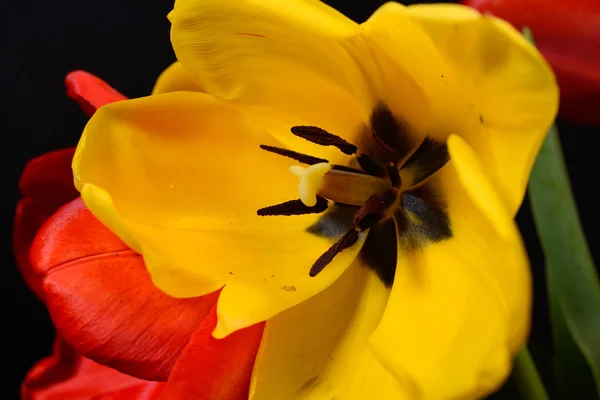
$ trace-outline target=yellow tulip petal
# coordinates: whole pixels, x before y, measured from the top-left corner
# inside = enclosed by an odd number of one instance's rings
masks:
[[[463,94],[445,59],[440,54],[425,30],[411,19],[406,6],[393,2],[388,2],[379,8],[361,27],[361,33],[367,42],[381,70],[381,82],[383,96],[398,113],[411,119],[413,125],[417,127],[422,136],[427,135],[439,141],[444,141],[450,133],[479,129],[477,125],[477,115],[471,103]]]
[[[218,305],[219,322],[214,335],[221,337],[233,331],[266,319],[322,291],[338,278],[353,260],[360,248],[360,242],[340,254],[315,278],[309,276],[310,267],[337,239],[335,233],[342,235],[344,228],[324,222],[329,233],[314,227],[320,215],[265,217],[257,216],[257,209],[298,198],[297,181],[287,170],[294,161],[260,150],[260,143],[277,145],[267,132],[289,125],[284,121],[260,119],[237,106],[225,104],[204,93],[178,92],[110,104],[98,111],[87,125],[74,158],[74,174],[81,185],[92,184],[108,192],[121,219],[140,245],[145,262],[155,284],[170,295],[181,297],[200,296],[224,286]]]
[[[109,193],[102,189],[92,184],[83,184],[80,191],[82,199],[85,205],[99,221],[109,229],[129,247],[139,253],[142,253],[139,244],[133,235],[129,231],[117,213]]]
[[[461,138],[455,135],[451,135],[448,141],[448,147],[451,158],[456,160],[453,164],[460,184],[465,188],[472,204],[466,203],[461,206],[464,211],[468,207],[474,207],[479,210],[497,234],[499,244],[504,246],[509,250],[504,255],[505,265],[500,268],[489,268],[489,272],[494,275],[494,280],[499,287],[507,304],[510,313],[509,317],[510,325],[509,337],[512,350],[515,354],[524,342],[529,331],[530,295],[531,295],[530,276],[528,261],[519,233],[513,221],[511,214],[498,193],[493,187],[481,160],[470,146]],[[467,215],[467,210],[462,212]]]
[[[348,138],[356,136],[367,119],[376,101],[374,92],[368,80],[369,69],[376,71],[375,65],[369,64],[368,51],[361,42],[351,43],[350,39],[357,35],[358,25],[319,1],[307,0],[289,0],[283,3],[257,0],[241,0],[233,2],[214,0],[178,0],[170,16],[172,22],[171,39],[178,59],[208,93],[234,102],[277,110],[298,118],[298,124],[314,125],[341,136]],[[279,140],[286,141],[288,134]],[[358,63],[362,55],[366,57]]]
[[[380,325],[370,339],[370,344],[378,358],[397,378],[413,399],[436,399],[479,398],[497,388],[509,374],[511,367],[511,358],[522,346],[528,333],[531,289],[527,259],[517,230],[506,207],[487,178],[484,170],[473,151],[463,139],[452,135],[448,143],[451,161],[427,183],[437,185],[446,203],[453,236],[449,239],[427,245],[420,251],[400,251],[393,289]]]
[[[510,212],[514,215],[522,201],[531,168],[542,141],[555,116],[558,105],[558,91],[552,71],[537,50],[518,32],[506,22],[492,16],[482,16],[477,12],[465,6],[447,4],[412,5],[406,9],[411,18],[428,32],[440,53],[446,60],[461,89],[470,100],[478,114],[476,123],[481,126],[481,130],[460,130],[453,128],[454,132],[465,138],[481,158],[484,167],[498,189]]]
[[[330,399],[343,400],[384,399],[408,399],[395,379],[377,360],[367,345],[367,340],[379,322],[390,292],[373,272],[356,262],[331,286],[316,296],[270,319],[267,323],[253,373],[250,396],[250,400],[277,399],[314,400]]]
[[[168,93],[178,91],[182,91],[205,92],[202,88],[193,78],[191,74],[186,71],[180,62],[176,61],[163,71],[158,78],[152,91],[153,95]]]
[[[356,24],[324,4],[315,1],[291,0],[283,4],[257,0],[242,0],[234,2],[178,0],[170,16],[172,24],[171,39],[178,59],[206,88],[209,93],[229,98],[235,98],[247,90],[256,90],[280,78],[288,79],[293,76],[301,79],[307,76],[319,75],[345,88],[355,86],[357,90],[364,90],[365,83],[356,63],[340,42],[354,35],[357,29]],[[299,86],[307,82],[296,79],[292,83]]]

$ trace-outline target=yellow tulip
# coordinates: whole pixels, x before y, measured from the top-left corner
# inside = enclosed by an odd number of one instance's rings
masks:
[[[529,327],[531,287],[527,258],[513,218],[522,200],[532,163],[556,112],[558,93],[553,74],[538,52],[505,22],[458,5],[403,6],[388,2],[363,24],[356,24],[317,0],[266,1],[177,0],[171,15],[171,38],[178,62],[161,76],[153,96],[110,104],[98,110],[85,128],[73,162],[74,178],[87,206],[100,220],[142,254],[155,285],[174,297],[202,296],[223,287],[218,304],[218,323],[213,335],[219,338],[264,320],[267,324],[252,376],[250,399],[456,399],[481,397],[498,387],[509,374],[512,358],[525,342]]]

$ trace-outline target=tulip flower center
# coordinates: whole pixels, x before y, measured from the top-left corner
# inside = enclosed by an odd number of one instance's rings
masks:
[[[376,194],[392,188],[392,185],[389,180],[375,176],[371,176],[359,171],[353,171],[349,168],[345,170],[338,169],[328,163],[319,163],[306,168],[299,166],[294,166],[290,168],[290,172],[300,178],[300,182],[298,187],[300,199],[305,206],[310,207],[316,205],[318,196],[331,200],[335,203],[348,205],[361,206],[367,202],[372,196]]]
[[[373,112],[369,126],[364,128],[359,136],[361,147],[350,143],[340,137],[314,126],[297,126],[290,128],[293,134],[319,145],[336,147],[345,154],[354,156],[353,167],[333,164],[323,159],[277,147],[261,145],[264,150],[294,159],[308,167],[292,166],[289,171],[299,178],[299,199],[260,209],[257,213],[262,216],[274,216],[324,213],[319,222],[308,230],[316,235],[338,237],[337,242],[315,261],[309,272],[310,276],[316,276],[330,263],[337,254],[354,245],[368,230],[368,235],[360,254],[372,268],[378,272],[385,284],[392,284],[399,244],[404,250],[411,251],[427,243],[442,240],[451,236],[450,224],[443,203],[429,180],[434,173],[445,165],[449,158],[445,143],[440,144],[426,137],[418,146],[412,146],[405,125],[382,103]]]

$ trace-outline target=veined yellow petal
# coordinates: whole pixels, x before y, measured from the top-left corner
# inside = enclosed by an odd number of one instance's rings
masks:
[[[474,205],[487,217],[489,221],[496,229],[502,238],[510,239],[511,235],[514,235],[514,228],[511,216],[507,211],[505,204],[501,201],[482,168],[479,168],[479,161],[473,151],[463,139],[456,135],[451,135],[448,139],[448,147],[451,159],[457,160],[454,164],[459,179],[461,183],[469,193]],[[477,184],[470,184],[475,181]]]
[[[156,82],[151,95],[161,94],[178,91],[182,91],[205,92],[202,88],[193,78],[191,74],[186,71],[180,62],[176,61],[168,67],[161,73]]]
[[[381,74],[379,86],[381,95],[394,111],[408,121],[409,125],[413,126],[421,138],[426,135],[442,141],[452,132],[472,129],[475,118],[471,106],[461,93],[455,80],[451,75],[444,59],[439,53],[427,33],[409,17],[405,6],[394,2],[388,2],[382,6],[364,23],[360,27],[361,35],[368,44],[373,57],[376,61]]]
[[[282,3],[259,0],[242,0],[231,2],[216,0],[178,0],[170,16],[172,21],[171,38],[178,59],[208,93],[237,103],[272,109],[298,118],[298,124],[314,125],[349,139],[360,133],[361,126],[368,122],[369,115],[377,99],[368,77],[372,73],[377,75],[377,69],[368,56],[360,61],[360,57],[369,53],[362,41],[350,41],[357,35],[358,25],[323,3],[313,0],[289,0]],[[289,135],[279,139],[285,141]]]
[[[479,230],[483,232],[483,227],[493,227],[492,233],[497,232],[498,244],[507,248],[504,259],[505,265],[495,268],[491,267],[487,269],[500,289],[507,304],[510,324],[509,336],[512,352],[516,353],[523,344],[529,331],[529,320],[531,295],[530,272],[527,257],[518,231],[512,219],[512,215],[491,183],[480,159],[466,141],[455,135],[451,135],[448,142],[448,147],[451,158],[455,160],[453,164],[456,175],[460,183],[465,189],[471,202],[463,204],[462,208],[466,214],[466,207],[474,207],[480,211],[482,216],[487,217],[488,224],[483,223]]]
[[[298,198],[297,181],[287,170],[294,161],[260,150],[259,144],[279,145],[268,133],[290,125],[286,122],[257,117],[237,106],[223,103],[204,93],[177,92],[110,104],[99,110],[87,125],[74,158],[74,173],[81,185],[92,184],[110,194],[120,218],[139,244],[147,267],[156,285],[171,295],[179,297],[200,296],[224,286],[217,309],[219,320],[214,336],[222,337],[236,330],[264,320],[317,294],[334,282],[352,262],[361,246],[361,242],[342,252],[315,278],[308,276],[311,266],[343,233],[343,228],[325,221],[316,227],[319,215],[263,217],[257,215],[257,209]],[[89,203],[92,212],[96,212],[94,203]]]
[[[451,161],[427,183],[438,187],[450,218],[453,237],[439,242],[427,244],[420,252],[400,251],[393,289],[380,325],[370,339],[370,343],[379,360],[393,373],[409,393],[410,399],[436,399],[479,398],[497,388],[510,373],[511,359],[523,344],[528,333],[531,289],[527,258],[517,230],[506,207],[493,188],[473,151],[464,140],[453,136],[448,143]]]
[[[478,114],[475,123],[480,129],[459,130],[453,127],[454,132],[466,139],[480,157],[485,168],[513,216],[522,201],[531,168],[542,141],[555,116],[558,105],[558,90],[551,69],[536,49],[524,39],[522,35],[506,22],[492,16],[482,16],[474,10],[464,6],[448,4],[412,5],[406,9],[409,16],[429,34],[438,50],[447,62],[461,89],[470,101]]]
[[[85,205],[99,221],[109,229],[129,247],[139,253],[142,253],[139,244],[133,235],[129,231],[117,213],[109,193],[102,189],[92,184],[83,184],[80,191],[82,199]]]
[[[356,24],[331,8],[317,1],[291,0],[284,4],[258,0],[241,0],[234,3],[211,0],[202,1],[178,0],[170,16],[172,24],[171,37],[177,57],[198,79],[209,93],[233,99],[252,86],[267,86],[275,78],[302,77],[313,72],[345,88],[349,85],[364,91],[364,79],[355,62],[339,42],[354,35],[357,29]],[[295,85],[306,83],[296,80]]]
[[[274,399],[317,400],[327,399],[348,400],[381,399],[408,399],[396,380],[377,360],[367,345],[367,339],[379,322],[389,295],[389,289],[385,288],[377,275],[356,261],[340,278],[324,291],[303,303],[289,309],[268,321],[254,368],[250,396],[250,400]]]

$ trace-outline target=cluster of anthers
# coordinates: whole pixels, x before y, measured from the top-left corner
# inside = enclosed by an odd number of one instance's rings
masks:
[[[428,178],[445,165],[449,158],[446,145],[437,143],[427,137],[417,146],[412,146],[406,141],[398,140],[409,136],[386,107],[379,107],[373,112],[370,129],[361,136],[367,139],[363,145],[369,154],[340,137],[315,126],[295,126],[290,129],[293,134],[318,145],[335,147],[347,155],[354,156],[356,167],[332,164],[328,160],[273,146],[261,145],[263,150],[291,158],[309,167],[292,166],[289,171],[300,178],[298,199],[259,209],[257,213],[261,216],[285,216],[322,213],[331,208],[342,208],[353,212],[348,228],[334,244],[314,262],[309,274],[313,277],[320,273],[333,259],[337,254],[357,243],[362,234],[371,228],[389,225],[408,247],[414,247],[427,241],[438,241],[451,236],[450,224],[442,204],[436,196],[431,196],[431,189],[423,185]],[[396,238],[393,234],[393,267],[372,266],[381,274],[388,275],[387,280],[392,279],[395,268]]]

